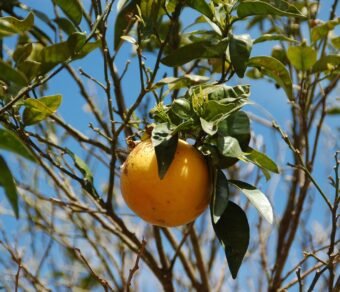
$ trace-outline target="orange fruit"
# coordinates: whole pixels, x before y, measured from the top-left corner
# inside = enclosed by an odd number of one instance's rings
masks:
[[[208,166],[202,154],[192,146],[183,140],[179,140],[174,158],[162,181],[158,175],[158,167],[154,147],[149,139],[138,144],[128,156],[121,169],[121,191],[124,199],[128,206],[132,210],[140,217],[151,224],[166,227],[173,227],[189,223],[199,216],[208,206],[212,189]]]

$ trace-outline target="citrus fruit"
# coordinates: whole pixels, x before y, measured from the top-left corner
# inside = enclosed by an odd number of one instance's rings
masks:
[[[211,182],[208,167],[204,158],[199,151],[183,140],[179,140],[174,158],[163,179],[159,179],[157,162],[154,148],[150,139],[138,144],[132,151],[127,158],[121,169],[121,189],[123,197],[129,208],[133,211],[140,217],[151,224],[166,227],[171,227],[186,224],[192,221],[200,215],[207,207],[209,203],[211,190]]]

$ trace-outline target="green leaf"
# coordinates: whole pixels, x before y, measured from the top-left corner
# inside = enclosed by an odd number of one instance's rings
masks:
[[[220,57],[224,54],[226,50],[228,45],[228,39],[224,39],[219,41],[203,41],[192,43],[188,45],[183,46],[176,50],[171,53],[162,59],[161,62],[166,65],[171,67],[175,67],[180,66],[189,62],[196,59],[205,58],[211,58]]]
[[[65,150],[67,154],[71,157],[74,163],[77,168],[83,175],[85,182],[90,183],[92,186],[93,182],[93,175],[87,164],[78,156],[77,155],[67,148]]]
[[[249,200],[255,207],[266,220],[271,224],[273,223],[273,212],[272,207],[267,197],[259,190],[255,187],[247,183],[241,181],[235,180],[229,180],[228,182],[236,187],[242,192],[244,193]]]
[[[312,67],[316,61],[317,57],[317,53],[312,47],[306,46],[297,46],[293,47],[289,47],[287,52],[287,56],[292,65],[298,70],[306,71],[312,68]]]
[[[327,36],[329,32],[335,28],[336,26],[340,24],[340,19],[338,16],[338,18],[328,21],[320,25],[313,27],[311,31],[311,37],[313,42],[315,42]]]
[[[49,71],[57,65],[66,62],[70,58],[74,59],[78,59],[82,58],[92,51],[100,46],[100,40],[92,43],[85,43],[86,39],[86,35],[84,33],[76,32],[69,36],[67,41],[51,45],[42,49],[40,55],[36,61],[42,63],[42,68],[40,73],[43,74]]]
[[[330,115],[339,115],[340,113],[340,106],[331,106],[333,107],[329,107],[326,111],[327,114]]]
[[[82,17],[82,7],[79,1],[77,0],[55,0],[55,2],[62,10],[65,14],[65,15],[69,17],[72,22],[77,25],[79,25],[81,21]]]
[[[274,58],[267,56],[258,56],[249,59],[248,66],[259,68],[260,72],[274,79],[277,83],[277,84],[283,88],[287,96],[291,100],[293,100],[293,92],[292,81],[289,73],[285,67],[281,62]]]
[[[20,71],[14,68],[8,64],[6,63],[1,59],[0,60],[0,79],[8,82],[12,82],[20,86],[24,86],[28,84],[28,82],[24,74]]]
[[[11,131],[7,129],[3,128],[4,129],[0,129],[0,148],[3,149],[10,151],[23,157],[31,161],[36,162],[36,160],[34,156],[30,150],[21,140],[17,135]]]
[[[202,14],[206,16],[210,19],[214,18],[213,17],[213,14],[209,6],[206,2],[205,0],[186,0],[185,3],[192,8],[196,10]]]
[[[313,65],[312,72],[314,73],[326,71],[331,71],[338,68],[340,65],[340,55],[328,55],[322,57]]]
[[[279,170],[275,162],[272,160],[266,155],[265,154],[255,150],[250,147],[247,148],[246,153],[247,160],[253,163],[262,169],[270,171],[274,173],[279,173]]]
[[[294,6],[285,1],[281,0],[269,0],[265,1],[249,0],[245,0],[240,3],[237,8],[237,13],[240,18],[243,18],[247,16],[261,15],[266,16],[270,15],[283,16],[290,16],[302,18],[306,17]]]
[[[16,184],[11,172],[6,163],[3,157],[0,154],[0,174],[1,172],[0,179],[0,187],[3,187],[7,198],[11,205],[16,216],[16,218],[19,218],[18,194],[17,191]]]
[[[228,205],[217,224],[213,222],[213,227],[216,234],[225,251],[228,263],[233,279],[237,278],[236,277],[249,244],[249,237],[250,231],[248,221],[246,215],[242,209],[237,205],[229,200]]]
[[[226,177],[223,172],[219,169],[216,172],[214,182],[214,189],[211,204],[212,219],[214,224],[217,224],[228,205],[229,196],[228,181]]]
[[[23,121],[25,125],[32,125],[44,120],[51,115],[56,112],[59,107],[61,103],[62,99],[61,95],[54,95],[42,97],[38,99],[29,98],[24,101],[25,109],[23,113]]]
[[[170,108],[170,112],[172,113],[181,119],[185,120],[190,118],[192,116],[193,112],[189,101],[185,98],[178,98],[174,100]]]
[[[233,87],[222,85],[213,85],[212,87],[208,88],[206,89],[208,90],[203,90],[203,93],[208,94],[208,96],[209,100],[228,101],[231,99],[229,98],[235,98],[239,99],[244,98],[248,98],[250,94],[250,86],[248,85],[238,85]]]
[[[335,37],[331,39],[332,45],[333,43],[334,48],[339,49],[340,49],[340,36],[336,37]]]
[[[68,35],[70,35],[76,32],[77,30],[73,23],[68,19],[66,18],[59,17],[54,20],[62,31],[63,31]]]
[[[231,62],[237,75],[241,78],[243,78],[247,67],[247,63],[249,59],[251,53],[252,45],[252,40],[250,36],[251,35],[246,34],[244,35],[231,35],[231,37],[229,47],[229,51]]]
[[[202,128],[204,132],[212,136],[212,135],[216,134],[216,133],[218,129],[217,124],[219,123],[216,121],[208,121],[203,118],[200,118],[200,123]]]
[[[223,156],[236,158],[241,160],[245,160],[245,153],[243,152],[237,139],[233,137],[227,136],[228,137],[219,136],[217,140],[217,146],[219,151]]]
[[[8,36],[15,34],[22,33],[29,30],[33,27],[34,23],[34,17],[33,13],[29,13],[27,17],[25,19],[21,20],[18,19],[13,17],[0,17],[0,38]]]
[[[167,77],[162,79],[156,83],[153,87],[153,89],[155,89],[168,84],[169,90],[173,90],[178,89],[185,87],[190,87],[190,86],[199,84],[207,82],[209,79],[209,77],[199,75],[185,74],[185,75],[175,78],[177,77]]]
[[[242,150],[246,150],[248,146],[251,137],[250,130],[250,121],[246,113],[242,111],[237,111],[232,114],[226,119],[225,120],[220,122],[218,126],[218,134],[225,137],[226,136],[230,136],[236,138],[238,141]]]
[[[224,100],[217,101],[215,100],[210,100],[205,104],[205,108],[203,113],[202,116],[205,120],[210,121],[221,121],[227,118],[231,114],[239,109],[246,104],[250,103],[248,100],[241,98],[237,99],[235,99],[231,101],[224,103]]]
[[[269,41],[285,41],[294,43],[298,42],[296,40],[288,37],[284,35],[272,34],[263,34],[263,35],[255,39],[253,43],[255,44],[264,42]]]
[[[173,135],[171,130],[166,123],[161,124],[157,124],[155,128],[153,129],[152,134],[152,143],[155,149],[156,157],[157,158],[158,172],[160,179],[163,179],[172,162],[176,152],[178,141],[178,135]]]
[[[136,0],[131,0],[127,5],[123,6],[117,15],[114,30],[114,49],[118,51],[121,41],[121,36],[127,34],[129,30],[133,25],[135,21],[132,17],[137,13],[136,4],[140,1]]]

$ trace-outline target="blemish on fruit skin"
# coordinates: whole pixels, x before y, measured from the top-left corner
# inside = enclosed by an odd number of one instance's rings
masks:
[[[171,201],[169,200],[167,200],[167,204],[171,204]]]
[[[156,211],[156,208],[154,207],[151,208],[153,209],[151,210]]]

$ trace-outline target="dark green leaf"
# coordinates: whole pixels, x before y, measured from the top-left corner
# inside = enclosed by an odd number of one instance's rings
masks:
[[[270,34],[263,34],[263,35],[259,37],[254,40],[254,44],[255,44],[268,41],[284,41],[293,42],[297,42],[296,40],[288,37],[284,35]]]
[[[311,69],[314,64],[316,61],[317,57],[317,53],[312,47],[304,46],[296,46],[294,47],[289,47],[287,52],[287,56],[292,65],[298,70],[300,70],[305,71]]]
[[[229,180],[229,183],[233,185],[239,189],[240,191],[244,193],[249,200],[255,207],[266,220],[271,224],[273,223],[273,212],[272,207],[267,197],[259,190],[255,187],[247,183],[241,181],[235,180]]]
[[[116,18],[116,20],[114,30],[114,49],[118,51],[121,41],[121,36],[126,34],[131,27],[133,26],[134,22],[133,17],[136,13],[137,12],[136,5],[140,1],[138,0],[132,0],[120,10]]]
[[[313,66],[312,71],[314,73],[326,71],[331,71],[338,68],[340,65],[340,56],[338,55],[329,55],[321,57]]]
[[[71,19],[70,20],[77,25],[79,25],[81,21],[82,17],[82,8],[80,2],[77,0],[55,0],[55,2],[62,10],[65,14],[67,16]]]
[[[250,122],[248,117],[246,113],[242,111],[237,111],[229,116],[228,118],[223,121],[220,122],[218,126],[218,134],[225,137],[226,136],[230,136],[236,138],[239,142],[241,149],[246,150],[248,146],[250,139],[251,136],[250,131]]]
[[[19,155],[34,162],[36,162],[35,158],[28,147],[22,142],[20,138],[16,136],[13,132],[4,128],[0,130],[0,148],[3,149],[10,151]]]
[[[257,67],[260,71],[262,73],[272,78],[276,81],[278,85],[282,87],[286,93],[286,94],[290,100],[293,100],[293,94],[292,81],[290,77],[289,73],[285,67],[281,62],[274,58],[267,56],[260,56],[254,57],[249,59],[248,66]]]
[[[189,119],[192,115],[192,109],[189,101],[185,98],[178,98],[174,100],[171,106],[170,110],[173,114],[182,119]]]
[[[222,215],[227,207],[229,198],[228,180],[222,171],[218,169],[216,172],[215,177],[214,186],[214,190],[211,203],[212,204],[211,209],[212,207],[211,213],[212,211],[212,219],[214,224],[218,223],[219,220]]]
[[[246,215],[242,209],[237,205],[229,200],[228,205],[217,224],[213,223],[213,227],[217,236],[225,251],[230,271],[234,280],[237,276],[237,274],[249,244],[249,235],[250,231],[248,221]]]
[[[3,80],[8,82],[12,82],[20,86],[24,86],[27,85],[28,82],[24,74],[20,71],[14,68],[0,59],[0,80]]]
[[[327,36],[329,32],[335,28],[336,26],[340,24],[340,19],[338,16],[338,18],[326,22],[320,25],[313,27],[311,33],[312,41],[315,42]]]
[[[285,16],[290,16],[304,18],[306,17],[294,6],[285,1],[281,0],[270,0],[264,1],[250,0],[246,0],[241,2],[237,8],[237,13],[240,18],[247,17],[245,16],[261,15],[266,16],[270,15]]]
[[[210,19],[213,18],[213,14],[209,6],[206,2],[205,0],[186,0],[185,3],[192,8],[196,10],[202,14],[206,16]]]
[[[17,191],[16,184],[13,177],[11,172],[2,156],[0,154],[0,187],[3,187],[7,198],[10,203],[17,218],[19,218],[18,194]]]
[[[73,33],[77,31],[77,30],[73,23],[69,20],[61,17],[54,20],[62,31],[64,31],[67,35],[71,35]]]
[[[203,58],[210,58],[221,57],[225,52],[228,45],[228,39],[224,39],[218,42],[214,41],[204,41],[198,42],[183,46],[176,50],[171,53],[162,59],[161,62],[166,65],[173,67],[180,66],[193,60]]]
[[[7,36],[24,32],[32,28],[34,24],[34,16],[31,12],[25,19],[21,20],[18,19],[13,17],[0,17],[0,38]]]
[[[54,95],[52,96],[47,96],[37,99],[29,98],[24,101],[25,109],[23,113],[23,122],[27,125],[32,125],[44,120],[51,115],[56,112],[59,107],[61,103],[62,99],[61,95]]]
[[[243,78],[247,67],[247,63],[249,59],[251,53],[252,45],[252,40],[250,36],[251,35],[245,34],[247,35],[232,35],[230,41],[229,47],[229,51],[231,62],[237,75],[241,78]]]
[[[152,134],[152,143],[155,149],[158,167],[158,174],[161,180],[163,179],[166,173],[172,162],[175,155],[178,142],[178,135],[172,135],[172,131],[168,128],[167,124],[163,124],[157,124],[155,128],[153,129]]]

